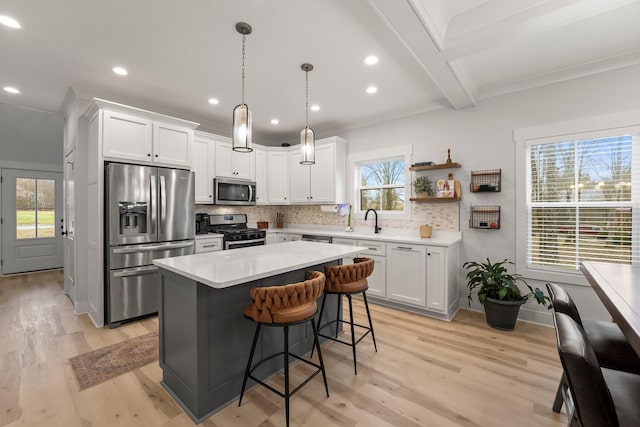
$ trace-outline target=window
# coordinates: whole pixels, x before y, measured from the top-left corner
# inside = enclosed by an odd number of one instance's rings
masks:
[[[366,210],[370,208],[382,211],[404,211],[405,199],[404,187],[405,183],[405,162],[401,159],[383,161],[367,162],[359,164],[360,185],[359,188],[359,201],[361,210]]]
[[[44,238],[55,237],[55,180],[47,179],[25,178],[16,178],[16,239]]]
[[[352,198],[356,213],[363,213],[368,209],[374,209],[382,214],[402,218],[409,214],[410,208],[404,195],[410,194],[407,188],[408,183],[406,179],[411,149],[410,145],[391,149],[375,150],[364,153],[358,153],[350,155],[350,162],[353,172],[354,193]]]
[[[563,134],[559,136],[523,139],[519,157],[523,157],[526,176],[523,187],[518,188],[517,205],[522,206],[524,211],[518,221],[518,273],[542,280],[563,280],[553,274],[581,276],[580,262],[588,261],[635,264],[638,260],[640,222],[638,224],[640,178],[638,171],[640,151],[640,128],[634,126]],[[569,283],[583,283],[579,280],[564,280]]]

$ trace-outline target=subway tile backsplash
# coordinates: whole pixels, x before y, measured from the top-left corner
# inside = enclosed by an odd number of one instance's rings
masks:
[[[347,216],[341,216],[337,213],[321,211],[319,205],[285,205],[279,206],[275,205],[237,206],[196,205],[196,212],[215,214],[236,213],[245,213],[248,217],[248,223],[253,224],[259,221],[267,221],[275,225],[277,211],[283,213],[285,226],[290,225],[299,225],[308,224],[313,225],[346,226],[347,222]],[[418,203],[412,202],[412,220],[397,220],[379,219],[379,226],[396,229],[419,229],[419,225],[430,225],[436,230],[459,231],[460,217],[460,203]],[[356,227],[369,225],[370,221],[366,223],[361,219],[352,218],[352,226]]]

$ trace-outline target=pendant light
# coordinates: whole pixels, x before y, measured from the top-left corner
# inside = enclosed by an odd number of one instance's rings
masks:
[[[307,165],[315,165],[315,147],[314,134],[313,130],[308,127],[308,110],[309,112],[308,104],[309,100],[308,91],[308,72],[313,70],[313,65],[308,63],[301,64],[301,69],[305,71],[306,85],[306,100],[305,115],[306,119],[305,123],[305,127],[300,134],[301,156],[300,164]]]
[[[250,25],[243,22],[236,23],[236,29],[238,33],[242,34],[242,96],[241,103],[234,108],[233,115],[232,143],[234,151],[243,152],[247,153],[253,151],[251,146],[252,134],[252,124],[251,113],[244,100],[245,60],[245,43],[246,35],[251,34],[252,30]]]

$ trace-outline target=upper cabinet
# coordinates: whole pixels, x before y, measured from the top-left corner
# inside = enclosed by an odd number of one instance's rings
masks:
[[[152,121],[144,118],[118,112],[104,111],[103,146],[103,156],[111,158],[130,160],[138,162],[150,162],[153,148],[152,140],[153,138],[153,125]]]
[[[276,204],[284,204],[289,203],[289,152],[285,150],[280,149],[278,150],[268,152],[268,195],[269,203]]]
[[[228,138],[216,140],[215,161],[215,173],[217,177],[224,177],[251,180],[255,182],[256,174],[255,168],[256,162],[255,151],[247,153],[233,151],[232,146],[232,141]]]
[[[254,144],[255,160],[255,166],[256,198],[256,204],[267,204],[269,195],[268,188],[269,183],[268,176],[268,152],[264,149],[255,145]]]
[[[162,115],[155,119],[143,114],[134,114],[143,110],[132,109],[133,113],[109,110],[105,109],[103,119],[103,149],[102,153],[104,158],[139,163],[150,163],[165,166],[191,168],[191,154],[193,139],[193,129],[190,122],[178,123],[176,124],[162,121]]]
[[[208,204],[213,203],[213,180],[215,176],[215,164],[214,160],[215,150],[215,140],[208,135],[196,132],[194,137],[193,150],[192,167],[195,177],[195,202],[198,204]]]
[[[333,137],[316,141],[315,148],[315,165],[300,165],[301,154],[298,146],[293,148],[290,154],[290,185],[289,190],[291,203],[344,203],[346,186],[345,178],[346,164],[346,141],[337,137]]]

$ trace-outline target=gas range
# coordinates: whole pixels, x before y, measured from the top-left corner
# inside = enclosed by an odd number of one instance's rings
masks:
[[[248,228],[246,224],[248,217],[244,214],[211,214],[209,218],[208,233],[218,233],[223,235],[224,249],[233,249],[250,246],[264,245],[266,242],[266,231],[255,228]]]

